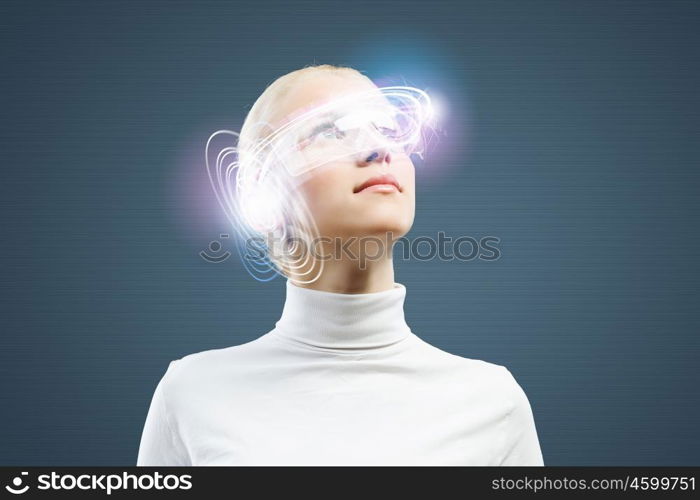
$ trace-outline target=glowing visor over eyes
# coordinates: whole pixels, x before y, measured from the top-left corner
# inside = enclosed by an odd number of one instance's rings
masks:
[[[297,176],[340,159],[355,158],[359,159],[377,149],[396,152],[400,151],[410,154],[420,150],[423,137],[423,127],[434,117],[429,95],[420,89],[409,87],[384,87],[343,96],[315,107],[298,112],[252,148],[250,158],[265,170],[283,167],[290,176]]]

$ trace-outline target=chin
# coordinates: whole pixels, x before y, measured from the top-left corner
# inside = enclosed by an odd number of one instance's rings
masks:
[[[414,212],[412,207],[406,203],[380,203],[372,206],[367,210],[362,210],[358,215],[356,221],[358,225],[363,227],[366,234],[381,234],[382,236],[389,232],[393,234],[395,238],[401,237],[409,231],[412,225],[414,217]]]
[[[397,239],[405,235],[411,229],[414,218],[413,207],[391,203],[389,204],[377,204],[351,207],[354,210],[348,210],[344,207],[336,207],[332,210],[328,210],[322,220],[317,221],[320,234],[329,237],[337,236],[343,238],[358,238],[371,236],[386,239],[387,233],[391,233],[391,238]]]
[[[397,239],[405,235],[410,230],[412,221],[405,221],[394,218],[371,218],[358,221],[362,224],[352,229],[352,233],[357,237],[368,236],[377,236],[384,239],[387,233],[391,233],[392,239]]]

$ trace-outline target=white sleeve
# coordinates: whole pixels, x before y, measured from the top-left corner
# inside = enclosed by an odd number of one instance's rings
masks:
[[[171,361],[165,373],[157,385],[153,394],[141,437],[137,460],[137,466],[187,466],[191,465],[188,452],[181,438],[172,422],[172,417],[168,411],[167,400],[168,376],[172,371],[176,361]]]
[[[503,367],[507,371],[508,384],[511,388],[514,405],[512,410],[506,418],[506,446],[500,466],[544,466],[543,459],[533,414],[529,401],[524,391],[508,369]]]

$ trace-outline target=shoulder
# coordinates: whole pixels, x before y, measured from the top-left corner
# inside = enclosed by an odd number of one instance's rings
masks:
[[[470,375],[491,380],[497,383],[508,383],[510,374],[506,367],[502,365],[477,358],[464,356],[452,353],[442,349],[416,336],[421,352],[421,357],[430,362],[437,362],[455,369],[460,372],[468,372]]]
[[[268,337],[262,336],[248,342],[227,347],[210,349],[192,353],[170,361],[161,382],[165,387],[165,392],[176,393],[181,393],[189,389],[196,390],[211,383],[222,380],[231,375],[245,372],[246,366],[259,365],[262,355],[262,346]]]
[[[517,404],[522,403],[524,392],[509,369],[504,365],[473,357],[463,356],[446,351],[417,337],[421,345],[421,355],[427,363],[436,364],[446,368],[451,378],[455,378],[460,382],[467,384],[471,387],[475,386],[490,393],[495,397],[503,398],[507,406],[511,409]]]
[[[510,413],[522,413],[526,414],[531,413],[531,409],[529,400],[522,386],[509,369],[504,366],[500,366],[503,378],[502,381],[502,387],[510,402]]]

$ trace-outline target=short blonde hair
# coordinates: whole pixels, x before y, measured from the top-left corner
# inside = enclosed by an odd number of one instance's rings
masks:
[[[339,66],[328,64],[309,65],[282,75],[268,85],[257,99],[247,114],[239,134],[238,145],[239,152],[243,153],[248,150],[258,141],[273,131],[270,122],[275,113],[275,103],[287,94],[289,90],[302,83],[304,79],[322,72],[350,78],[360,78],[374,85],[370,78],[356,69],[348,66]]]

